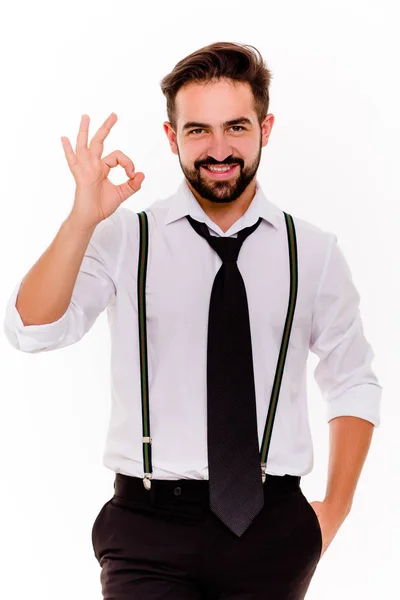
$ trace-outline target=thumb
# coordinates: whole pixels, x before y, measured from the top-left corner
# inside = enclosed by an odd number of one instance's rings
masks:
[[[124,201],[139,190],[145,177],[144,173],[140,172],[137,172],[134,177],[130,179],[126,182],[117,186],[119,192],[121,198],[122,196],[122,201]]]

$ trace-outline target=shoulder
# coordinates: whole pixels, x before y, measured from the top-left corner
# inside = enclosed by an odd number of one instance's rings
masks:
[[[313,253],[317,252],[318,254],[322,251],[324,253],[328,252],[337,238],[336,234],[330,230],[325,229],[312,222],[311,222],[290,213],[293,220],[295,231],[297,244],[304,250],[307,249],[309,253]],[[281,217],[282,226],[285,226],[285,216],[283,211],[281,211]]]
[[[131,232],[134,231],[138,234],[139,224],[138,213],[145,212],[148,218],[149,226],[163,224],[170,208],[173,196],[168,196],[170,197],[155,200],[148,206],[139,211],[135,211],[125,206],[120,206],[116,211],[123,223],[123,226]]]
[[[300,217],[290,211],[284,211],[288,214],[292,217],[295,235],[295,239],[299,272],[302,276],[320,279],[325,270],[337,241],[337,237],[335,233],[320,226],[315,223]],[[288,235],[285,216],[283,209],[279,209],[279,229],[281,242],[288,246]]]
[[[93,246],[101,255],[112,260],[116,260],[118,256],[120,249],[122,234],[122,223],[118,208],[113,214],[99,223],[96,227],[89,242],[89,245]]]

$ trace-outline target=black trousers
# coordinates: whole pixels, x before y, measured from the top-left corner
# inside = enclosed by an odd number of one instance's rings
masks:
[[[92,541],[95,556],[101,566],[100,581],[104,600],[300,600],[304,598],[320,558],[322,549],[321,529],[315,512],[300,489],[300,477],[268,475],[264,485],[265,505],[244,534],[239,538],[226,527],[211,511],[208,504],[208,480],[153,480],[150,492],[144,488],[142,479],[117,473],[114,484],[114,495],[102,507],[92,526]]]

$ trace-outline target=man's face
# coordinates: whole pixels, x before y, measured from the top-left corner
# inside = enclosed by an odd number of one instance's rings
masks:
[[[262,147],[267,144],[274,119],[272,114],[266,115],[261,128],[254,108],[254,100],[250,86],[246,83],[234,82],[226,80],[210,83],[191,83],[184,86],[178,91],[176,98],[177,132],[174,131],[169,123],[164,123],[164,129],[169,139],[172,151],[178,155],[182,170],[190,186],[203,198],[212,202],[221,203],[231,202],[238,198],[254,179],[260,162]],[[219,171],[211,171],[212,167],[218,167]]]

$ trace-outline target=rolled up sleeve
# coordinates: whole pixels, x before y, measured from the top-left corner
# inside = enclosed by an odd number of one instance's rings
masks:
[[[330,232],[327,254],[313,311],[310,345],[310,350],[320,358],[314,373],[315,379],[327,404],[327,421],[339,416],[354,416],[362,418],[370,422],[376,427],[380,425],[380,408],[382,388],[371,366],[375,355],[371,346],[365,337],[359,309],[360,296],[352,280],[351,272],[342,252],[337,243],[337,237]]]
[[[82,261],[69,305],[66,311],[58,320],[51,323],[30,325],[24,325],[16,307],[16,301],[23,278],[16,284],[6,305],[3,327],[6,336],[13,347],[23,352],[34,353],[58,349],[65,347],[79,341],[92,326],[100,313],[113,302],[117,291],[116,275],[118,268],[118,261],[121,250],[121,240],[119,235],[118,215],[113,215],[98,225],[94,231]]]

